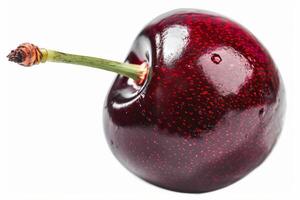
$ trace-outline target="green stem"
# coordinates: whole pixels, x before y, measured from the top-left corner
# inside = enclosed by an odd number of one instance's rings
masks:
[[[66,63],[80,65],[88,66],[90,67],[102,69],[109,71],[115,72],[122,75],[126,76],[135,80],[138,82],[142,82],[146,75],[148,70],[148,67],[142,64],[143,65],[138,65],[118,62],[94,57],[86,56],[71,54],[64,53],[52,50],[44,49],[40,49],[40,50],[42,54],[42,62],[51,61],[49,62]]]
[[[11,51],[7,57],[11,61],[19,64],[23,66],[30,67],[30,66],[39,64],[41,62],[51,61],[52,62],[66,63],[80,65],[112,71],[130,78],[134,79],[136,83],[141,84],[143,83],[149,73],[149,67],[146,62],[139,65],[126,63],[122,63],[114,61],[93,57],[71,54],[64,53],[52,50],[44,49],[39,48],[33,44],[29,43],[24,43],[20,45],[15,49]]]

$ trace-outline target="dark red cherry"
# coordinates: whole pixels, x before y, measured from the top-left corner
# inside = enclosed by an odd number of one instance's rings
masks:
[[[137,37],[126,60],[130,63],[139,64],[146,62],[151,66],[147,79],[142,85],[138,85],[131,79],[124,76],[118,75],[108,94],[104,110],[104,127],[106,136],[112,151],[119,161],[129,170],[141,178],[155,185],[172,190],[184,192],[205,192],[221,188],[235,182],[245,176],[260,164],[268,155],[276,142],[282,126],[282,118],[285,110],[284,103],[284,89],[282,81],[273,61],[267,51],[251,33],[233,21],[218,15],[196,10],[181,10],[168,13],[156,19],[146,26]]]

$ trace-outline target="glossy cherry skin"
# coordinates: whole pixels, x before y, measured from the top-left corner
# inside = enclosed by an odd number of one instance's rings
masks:
[[[160,16],[145,27],[137,37],[126,60],[130,63],[140,64],[145,61],[152,67],[144,84],[139,86],[132,80],[120,75],[116,78],[106,99],[103,118],[106,137],[113,153],[122,164],[129,170],[146,181],[161,187],[180,192],[205,192],[221,188],[233,183],[242,178],[259,165],[267,157],[281,132],[283,116],[285,109],[284,87],[278,71],[270,55],[254,36],[244,28],[229,19],[214,14],[196,10],[176,10]]]

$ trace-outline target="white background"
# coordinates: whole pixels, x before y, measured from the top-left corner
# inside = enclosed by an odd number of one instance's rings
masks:
[[[299,21],[299,4],[295,1],[256,1],[252,0],[236,1],[229,0],[191,1],[168,0],[104,1],[66,1],[52,0],[44,1],[0,0],[0,7],[0,121],[0,199],[6,200],[15,199],[21,200],[50,199],[83,199],[87,200],[100,199],[153,199],[160,200],[168,198],[173,200],[212,199],[217,200],[252,199],[287,199],[291,200],[300,198],[300,193],[295,190],[300,188],[300,166],[299,123],[300,81],[299,77],[300,71],[296,51],[299,51]],[[113,156],[106,143],[102,126],[102,107],[105,96],[115,76],[113,73],[76,66],[49,63],[31,68],[24,68],[7,61],[5,56],[21,42],[31,42],[43,47],[74,53],[96,56],[114,60],[123,61],[136,35],[153,18],[172,9],[186,7],[195,8],[213,11],[224,15],[240,23],[254,33],[270,52],[283,76],[287,92],[288,106],[284,129],[279,141],[271,155],[261,166],[239,182],[220,190],[203,194],[185,194],[168,191],[143,182],[127,171]]]

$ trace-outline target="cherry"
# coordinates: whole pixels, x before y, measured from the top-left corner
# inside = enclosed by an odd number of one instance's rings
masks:
[[[222,16],[197,10],[175,10],[157,18],[145,27],[135,40],[125,63],[98,58],[64,53],[47,49],[41,49],[32,44],[24,43],[8,55],[8,59],[26,67],[48,61],[76,64],[103,69],[119,73],[106,98],[103,115],[104,128],[107,140],[113,153],[126,168],[143,179],[155,185],[171,190],[183,192],[207,192],[227,186],[242,178],[262,163],[271,151],[282,129],[282,121],[285,110],[285,96],[283,83],[272,59],[267,51],[251,33],[236,23]]]
[[[119,75],[114,82],[108,94],[104,109],[104,130],[112,151],[117,158],[127,169],[148,182],[167,189],[184,192],[205,192],[221,188],[235,182],[245,176],[260,164],[269,154],[277,139],[282,127],[282,119],[284,111],[284,89],[282,81],[272,59],[266,50],[253,35],[236,23],[226,18],[213,14],[195,10],[178,10],[162,15],[153,21],[143,29],[136,39],[126,60],[128,63],[139,64],[146,62],[152,67],[145,83],[140,85],[124,76]]]

